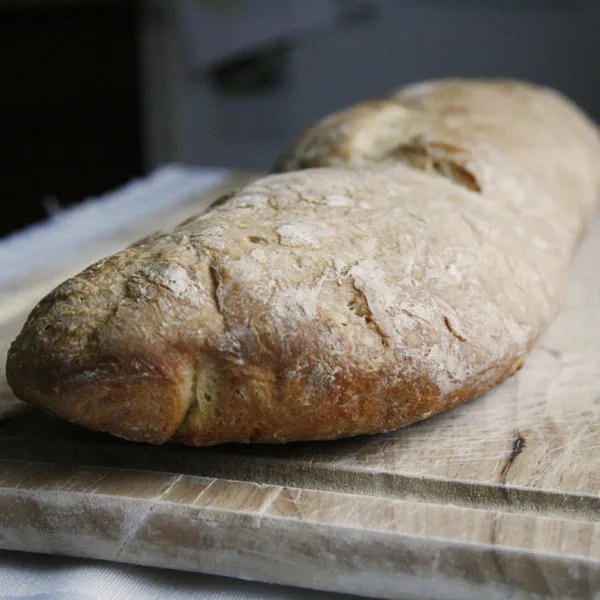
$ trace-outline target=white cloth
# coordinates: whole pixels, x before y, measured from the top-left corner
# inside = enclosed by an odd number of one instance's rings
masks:
[[[353,598],[346,595],[251,582],[216,576],[128,565],[122,565],[98,561],[15,552],[0,551],[0,600],[209,600],[339,600]]]
[[[193,600],[300,600],[324,600],[330,598],[351,598],[341,595],[244,581],[221,577],[73,558],[4,551],[0,550],[0,600],[26,599],[31,600]],[[83,244],[109,234],[117,227],[126,225],[152,213],[184,201],[192,195],[207,190],[221,182],[229,175],[230,171],[169,166],[160,169],[145,179],[132,182],[121,189],[63,211],[50,219],[0,241],[0,285],[75,250]]]

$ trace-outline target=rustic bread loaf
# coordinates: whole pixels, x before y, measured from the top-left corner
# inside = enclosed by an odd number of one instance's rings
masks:
[[[600,138],[595,127],[574,105],[552,91],[515,82],[441,81],[405,89],[387,99],[361,105],[330,117],[305,134],[278,166],[283,170],[324,167],[269,176],[252,183],[171,232],[156,235],[98,263],[59,286],[36,306],[8,354],[7,375],[14,392],[22,399],[79,424],[130,439],[161,443],[172,440],[200,446],[233,441],[277,442],[334,438],[395,429],[473,399],[514,372],[560,307],[571,257],[594,212],[600,190]]]

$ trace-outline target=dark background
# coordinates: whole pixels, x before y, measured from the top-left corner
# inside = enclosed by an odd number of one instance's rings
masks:
[[[169,162],[265,170],[299,132],[326,113],[362,99],[378,96],[406,82],[440,76],[507,76],[528,79],[561,89],[596,117],[600,117],[600,83],[597,75],[600,50],[600,2],[538,1],[484,1],[320,0],[329,16],[292,34],[277,22],[282,0],[261,0],[272,7],[268,25],[275,34],[267,39],[213,60],[203,60],[210,54],[206,35],[190,40],[190,6],[196,0],[99,1],[59,0],[0,2],[0,47],[1,73],[0,194],[3,210],[0,235],[7,234],[75,202],[110,190]],[[197,5],[222,20],[223,35],[236,37],[236,21],[250,15],[260,0],[208,0]],[[285,0],[290,3],[301,9],[303,0]]]
[[[0,222],[0,235],[43,217],[59,203],[68,204],[120,185],[132,177],[143,173],[138,56],[136,38],[136,5],[128,3],[102,4],[84,4],[11,7],[0,9],[0,47],[2,87],[0,93],[0,112],[3,124],[0,136],[0,192],[4,215]]]

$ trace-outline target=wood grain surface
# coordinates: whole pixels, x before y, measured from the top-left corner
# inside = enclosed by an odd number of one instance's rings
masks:
[[[17,403],[1,375],[0,381],[0,494],[0,548],[76,555],[213,573],[386,598],[417,598],[598,597],[600,586],[600,284],[596,264],[600,255],[600,219],[576,255],[564,309],[518,374],[485,396],[454,411],[389,434],[331,442],[290,444],[285,446],[232,445],[203,449],[171,445],[159,447],[133,443],[80,429]],[[151,230],[181,220],[215,197],[190,200],[166,217],[160,216],[96,243],[60,264],[14,283],[0,294],[0,350],[2,358],[32,305],[55,284],[86,265]]]

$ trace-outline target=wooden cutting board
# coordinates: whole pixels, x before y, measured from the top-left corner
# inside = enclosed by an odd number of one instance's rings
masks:
[[[451,412],[389,434],[323,443],[300,443],[283,446],[233,445],[204,449],[173,446],[158,447],[126,442],[61,422],[15,401],[2,374],[0,400],[6,417],[0,423],[0,548],[63,554],[174,568],[387,598],[419,598],[596,597],[600,590],[600,369],[600,224],[598,220],[577,254],[564,309],[518,374],[484,397]],[[214,198],[219,190],[95,243],[52,268],[22,280],[2,291],[0,299],[0,340],[2,359],[32,305],[49,289],[70,274],[149,231],[178,222]]]

